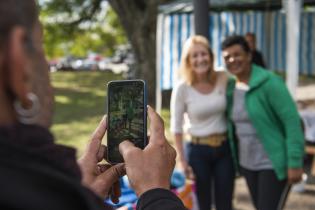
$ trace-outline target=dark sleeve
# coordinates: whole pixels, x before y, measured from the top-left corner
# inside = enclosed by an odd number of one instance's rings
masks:
[[[137,205],[137,210],[162,210],[160,209],[167,210],[186,210],[185,206],[183,204],[179,198],[172,192],[170,190],[162,189],[153,189],[144,193],[139,199]]]

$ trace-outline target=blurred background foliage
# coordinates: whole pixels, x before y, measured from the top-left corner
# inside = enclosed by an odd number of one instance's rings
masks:
[[[44,32],[44,45],[48,59],[70,55],[74,56],[83,57],[89,52],[96,52],[104,56],[112,56],[117,46],[126,44],[128,40],[116,14],[106,1],[100,1],[96,3],[91,0],[73,0],[69,1],[51,0],[39,0],[40,14],[40,18],[43,24]],[[94,7],[98,7],[95,10]]]
[[[133,77],[146,80],[148,85],[148,100],[151,105],[155,105],[156,67],[156,28],[158,9],[159,5],[173,0],[66,0],[38,0],[41,13],[40,18],[43,23],[45,36],[44,43],[46,52],[49,60],[67,56],[86,56],[90,53],[96,52],[101,55],[111,57],[118,46],[129,44],[132,49],[134,57],[133,73]]]

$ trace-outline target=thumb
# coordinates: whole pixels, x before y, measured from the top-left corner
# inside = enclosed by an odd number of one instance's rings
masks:
[[[99,123],[98,127],[96,128],[91,137],[90,141],[85,150],[83,157],[86,158],[90,158],[94,159],[94,158],[96,154],[96,157],[99,152],[101,145],[102,139],[105,134],[107,127],[107,119],[106,114]],[[102,147],[101,150],[103,149]]]
[[[150,131],[151,135],[150,139],[150,143],[164,143],[165,139],[164,136],[164,130],[165,132],[164,126],[164,122],[162,118],[149,106],[148,107],[148,115],[150,122]]]

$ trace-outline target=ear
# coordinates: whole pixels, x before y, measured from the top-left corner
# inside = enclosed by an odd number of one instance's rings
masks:
[[[9,41],[8,46],[8,65],[9,72],[8,70],[9,76],[9,85],[12,92],[21,103],[23,107],[27,108],[31,105],[29,100],[27,98],[27,93],[31,92],[31,88],[30,73],[31,75],[30,61],[26,51],[25,46],[26,31],[21,27],[15,27],[11,32]]]

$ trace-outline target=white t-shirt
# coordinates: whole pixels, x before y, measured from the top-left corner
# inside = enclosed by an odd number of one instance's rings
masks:
[[[200,137],[205,136],[216,133],[224,133],[227,129],[225,113],[226,107],[226,90],[227,78],[226,74],[222,72],[218,74],[216,85],[211,93],[204,94],[198,91],[193,87],[183,82],[182,82],[177,86],[173,89],[171,100],[171,117],[170,128],[172,133],[178,134],[182,134],[185,132],[183,128],[184,122],[184,114],[187,114],[188,121],[187,128],[187,132],[191,135]]]

